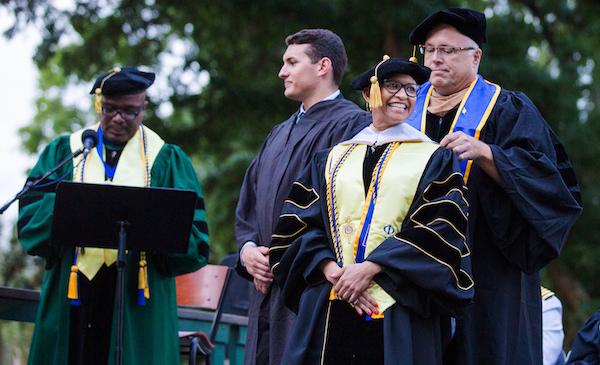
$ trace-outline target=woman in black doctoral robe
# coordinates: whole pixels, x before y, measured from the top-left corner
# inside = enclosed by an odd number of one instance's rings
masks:
[[[272,238],[270,253],[271,268],[287,305],[298,314],[282,363],[289,364],[441,364],[443,349],[450,335],[442,323],[471,302],[474,284],[470,274],[470,252],[465,240],[467,213],[463,179],[457,162],[451,151],[441,148],[420,132],[403,122],[411,113],[419,83],[427,81],[430,70],[409,61],[384,57],[383,61],[354,80],[353,87],[361,91],[372,110],[372,123],[351,139],[317,155],[301,180],[294,183]]]

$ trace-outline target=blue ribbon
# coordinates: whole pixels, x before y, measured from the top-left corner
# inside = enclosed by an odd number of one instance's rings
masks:
[[[106,177],[112,181],[113,178],[116,172],[117,164],[113,167],[108,164],[105,160],[103,154],[103,134],[101,126],[98,129],[97,133],[98,137],[98,142],[96,146],[96,149],[98,153],[99,157],[103,164],[105,169],[105,173]]]
[[[137,298],[137,302],[138,306],[145,306],[146,304],[146,299],[144,294],[144,290],[143,288],[137,290],[138,294]]]
[[[474,138],[477,130],[477,129],[487,110],[491,103],[496,101],[494,97],[499,86],[490,83],[485,81],[482,76],[478,75],[476,83],[462,109],[457,112],[457,119],[453,129],[449,133],[460,131]],[[425,134],[425,127],[422,123],[423,114],[427,112],[425,102],[431,83],[427,82],[420,88],[413,112],[406,122],[410,125]],[[460,164],[461,171],[464,175],[466,171],[468,160],[463,160]]]
[[[386,150],[381,158],[377,171],[373,185],[373,193],[372,193],[364,223],[363,224],[359,238],[359,241],[355,261],[357,263],[361,263],[364,261],[368,237],[375,207],[381,175],[381,171],[383,167],[391,149],[392,145],[391,143]]]

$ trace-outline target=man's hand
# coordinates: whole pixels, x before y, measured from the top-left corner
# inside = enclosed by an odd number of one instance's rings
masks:
[[[457,155],[460,160],[465,160],[470,159],[474,160],[487,159],[492,160],[493,158],[491,150],[489,146],[483,142],[476,139],[468,135],[461,131],[446,135],[441,141],[440,144],[441,146],[451,150]]]
[[[271,286],[271,282],[267,282],[259,280],[255,278],[253,281],[256,289],[260,292],[265,295],[267,295],[269,291]]]
[[[472,160],[480,166],[496,183],[501,184],[501,180],[495,165],[491,148],[487,144],[468,135],[461,131],[458,132],[450,133],[443,138],[440,143],[441,146],[451,150],[458,156],[459,160]]]
[[[332,285],[336,284],[343,272],[343,269],[338,266],[336,262],[329,260],[330,261],[325,261],[321,263],[321,269],[327,281],[329,281]]]
[[[256,289],[262,293],[267,294],[274,277],[270,271],[268,255],[269,251],[268,247],[262,246],[255,247],[251,245],[248,245],[243,248],[241,259],[249,274],[253,276]]]
[[[369,261],[357,264],[352,264],[345,267],[344,271],[335,286],[335,292],[337,296],[355,306],[360,315],[360,309],[364,310],[370,314],[376,310],[377,305],[373,298],[365,291],[372,283],[373,277],[382,270],[379,265]]]

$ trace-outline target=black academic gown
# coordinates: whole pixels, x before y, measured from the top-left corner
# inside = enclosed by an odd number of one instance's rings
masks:
[[[252,162],[245,175],[236,211],[236,236],[239,251],[245,242],[252,241],[259,245],[269,246],[271,235],[293,181],[297,180],[299,174],[310,162],[315,152],[332,146],[353,136],[355,131],[360,130],[369,123],[368,114],[353,103],[340,96],[335,99],[317,103],[307,110],[300,120],[296,123],[297,112],[293,114],[289,119],[275,126],[267,137],[258,155]],[[284,305],[281,300],[277,286],[273,285],[269,294],[265,296],[253,288],[250,295],[248,331],[245,354],[245,365],[264,364],[279,364],[294,316]],[[253,279],[238,260],[236,267],[237,272],[249,280]]]
[[[572,349],[569,354],[566,364],[577,365],[596,365],[600,364],[600,311],[597,311],[586,321],[578,333],[573,343]]]
[[[449,314],[457,315],[471,301],[473,293],[472,281],[467,280],[470,273],[470,259],[468,255],[461,256],[458,252],[467,253],[463,238],[456,233],[456,229],[465,232],[467,204],[462,195],[463,177],[458,172],[458,164],[449,151],[439,148],[432,155],[422,176],[409,209],[404,220],[399,233],[386,239],[368,255],[367,259],[380,265],[384,270],[373,279],[397,302],[383,313],[384,365],[428,365],[441,364],[446,337],[441,322]],[[280,238],[273,240],[270,263],[286,304],[298,314],[282,363],[288,365],[305,365],[320,364],[326,335],[330,291],[332,286],[324,277],[319,267],[322,260],[336,260],[330,232],[324,173],[328,152],[319,152],[301,180],[302,185],[317,190],[318,196],[294,185],[288,200],[296,203],[286,203],[275,232]],[[285,219],[285,214],[295,215],[306,224],[306,229],[299,230],[297,219]],[[315,200],[308,208],[299,208]],[[414,242],[414,247],[400,240]],[[462,270],[465,275],[454,275]],[[298,232],[292,236],[288,232]],[[459,288],[457,278],[463,288]]]
[[[474,303],[458,321],[456,334],[444,363],[466,365],[529,365],[542,363],[542,343],[540,281],[539,270],[558,256],[571,228],[581,213],[582,208],[578,184],[564,148],[531,101],[522,93],[502,90],[481,135],[481,140],[490,146],[502,183],[501,187],[474,163],[467,186],[469,206],[468,242],[472,250],[472,269],[476,284]],[[447,116],[445,124],[438,116],[427,114],[427,133],[434,141],[447,133],[453,115]],[[445,125],[445,132],[437,133],[436,127]]]

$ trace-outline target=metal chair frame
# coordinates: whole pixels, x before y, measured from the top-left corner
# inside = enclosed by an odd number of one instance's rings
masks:
[[[180,332],[180,353],[185,354],[189,354],[189,365],[195,365],[198,357],[202,357],[206,360],[206,364],[211,365],[210,356],[215,346],[214,343],[218,330],[222,314],[222,306],[227,293],[230,281],[232,269],[221,265],[212,265],[226,268],[226,272],[222,287],[220,291],[219,297],[214,314],[210,329],[208,335],[204,332]],[[203,307],[185,303],[185,305],[191,308],[203,309]],[[180,287],[177,288],[178,296],[178,305],[182,305],[179,301],[179,293]],[[194,274],[198,275],[198,271]],[[191,280],[189,278],[184,280]]]

